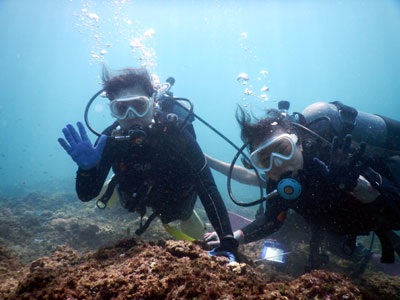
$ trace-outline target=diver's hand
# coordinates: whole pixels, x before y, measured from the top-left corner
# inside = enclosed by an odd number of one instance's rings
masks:
[[[228,258],[230,262],[235,262],[236,260],[237,255],[238,251],[237,250],[239,243],[236,239],[231,236],[226,236],[222,238],[220,242],[220,246],[215,248],[210,251],[209,250],[209,255],[214,256],[224,256]]]
[[[220,250],[220,247],[218,247],[213,249],[209,252],[210,257],[211,256],[223,256],[228,258],[230,263],[235,262],[236,262],[236,256],[232,253],[228,251],[226,251]]]
[[[329,166],[317,158],[314,158],[314,162],[322,175],[328,179],[330,183],[338,187],[347,191],[351,191],[356,187],[358,179],[361,173],[366,167],[365,163],[362,162],[366,147],[365,143],[360,143],[360,147],[353,154],[351,151],[351,145],[352,137],[349,133],[345,138],[342,148],[339,147],[339,138],[335,136],[332,142]]]
[[[205,233],[203,238],[207,245],[214,247],[218,247],[220,245],[220,241],[217,233],[214,231],[215,232],[211,232]]]
[[[204,240],[209,246],[216,247],[220,246],[220,241],[217,233],[215,232],[207,232],[209,233],[205,233],[203,238]],[[240,230],[236,230],[233,234],[233,238],[240,244],[242,244],[244,241],[244,236],[243,232],[239,229]]]
[[[102,153],[106,142],[107,137],[102,134],[96,146],[93,146],[87,135],[85,128],[81,122],[77,122],[77,126],[79,130],[79,134],[71,124],[69,124],[62,130],[65,137],[66,141],[62,138],[58,139],[59,143],[78,165],[82,170],[88,170],[92,168],[98,164],[101,158]]]

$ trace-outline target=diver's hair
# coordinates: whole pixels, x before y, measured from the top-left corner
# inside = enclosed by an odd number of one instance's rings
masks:
[[[282,112],[275,109],[268,109],[266,112],[266,117],[262,119],[258,119],[246,112],[242,107],[238,106],[236,113],[236,119],[240,125],[241,131],[241,138],[244,143],[249,143],[249,148],[250,152],[253,151],[252,147],[255,142],[259,142],[273,134],[278,131],[283,131],[289,133],[294,132],[293,127],[291,123],[287,118],[286,114]]]
[[[117,71],[112,74],[107,67],[103,66],[102,77],[104,91],[105,91],[107,96],[110,100],[114,100],[118,92],[123,89],[139,86],[143,89],[147,96],[151,97],[155,90],[148,72],[145,68],[127,68]]]

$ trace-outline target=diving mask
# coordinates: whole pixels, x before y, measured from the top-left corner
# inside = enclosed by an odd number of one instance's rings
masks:
[[[110,104],[111,114],[118,119],[122,120],[128,117],[132,119],[136,117],[142,117],[146,115],[149,111],[154,101],[153,97],[141,96],[130,96],[128,97],[120,98],[113,100]]]
[[[254,167],[256,167],[259,171],[266,172],[270,171],[274,166],[279,167],[283,165],[283,160],[290,160],[293,156],[295,152],[296,148],[296,144],[298,139],[296,135],[290,134],[285,133],[278,136],[273,137],[269,139],[250,154],[250,159]]]

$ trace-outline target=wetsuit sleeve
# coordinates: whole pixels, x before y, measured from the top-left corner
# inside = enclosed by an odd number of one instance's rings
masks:
[[[390,194],[391,196],[392,197],[397,199],[397,201],[400,201],[400,188],[394,183],[386,178],[382,176],[381,177],[381,181],[380,186],[382,190],[386,193]]]
[[[77,194],[79,199],[86,202],[91,200],[97,196],[100,192],[111,167],[112,162],[110,158],[110,148],[111,144],[108,138],[105,146],[102,157],[98,165],[93,168],[89,170],[84,170],[79,168],[77,172],[76,183],[76,188]]]
[[[222,238],[228,235],[233,235],[226,207],[218,190],[216,186],[215,181],[207,164],[198,174],[197,191],[200,199],[206,211],[208,217],[213,227],[219,236],[221,238]]]
[[[400,188],[393,182],[389,180],[371,168],[366,169],[362,175],[367,179],[376,190],[381,194],[378,199],[383,201],[387,206],[391,208],[392,213],[396,214],[399,219],[400,217]]]
[[[279,230],[285,220],[287,209],[284,205],[283,199],[279,197],[275,197],[267,201],[265,214],[259,217],[254,221],[248,225],[241,229],[244,235],[244,242],[249,243],[266,237]]]
[[[231,227],[226,207],[218,190],[208,165],[207,166],[207,161],[200,147],[192,135],[186,130],[180,134],[175,136],[179,139],[174,142],[174,147],[175,151],[180,151],[179,156],[187,161],[196,180],[196,190],[201,201],[204,207],[208,217],[214,229],[220,238],[222,238],[228,235],[233,236]],[[177,147],[177,145],[183,145],[183,147]]]

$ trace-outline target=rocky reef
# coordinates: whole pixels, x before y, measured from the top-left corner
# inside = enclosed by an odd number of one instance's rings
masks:
[[[115,245],[84,254],[80,254],[69,247],[60,247],[48,257],[39,258],[6,280],[13,282],[13,288],[3,292],[7,299],[362,299],[362,292],[345,276],[325,271],[314,271],[289,282],[273,282],[269,276],[258,271],[248,264],[230,263],[224,257],[211,257],[198,244],[171,240],[148,243],[132,238],[119,241]]]
[[[355,267],[334,256],[325,269],[304,273],[304,264],[307,259],[307,235],[301,235],[298,240],[291,237],[293,253],[285,264],[275,264],[264,261],[255,264],[253,260],[260,257],[262,241],[241,246],[242,262],[229,264],[226,258],[209,256],[207,247],[201,242],[192,243],[170,239],[163,230],[159,222],[155,221],[141,238],[133,237],[132,233],[139,225],[140,217],[117,207],[111,210],[100,210],[94,207],[94,203],[80,203],[73,194],[57,193],[49,194],[33,193],[23,197],[10,197],[0,196],[0,299],[194,299],[400,299],[399,277],[389,276],[369,268],[362,275],[355,277],[348,271]]]

